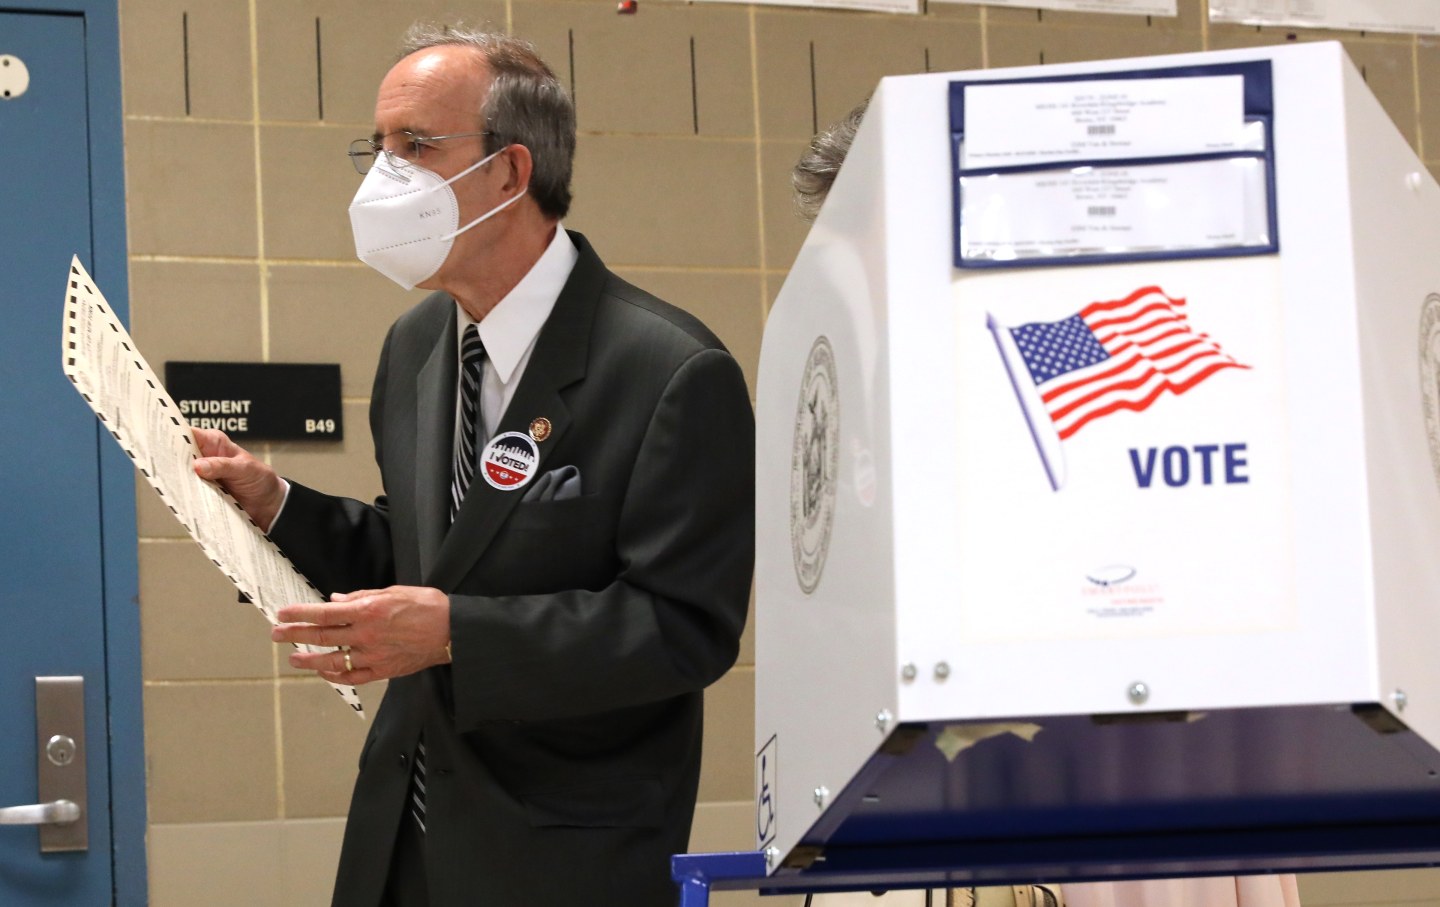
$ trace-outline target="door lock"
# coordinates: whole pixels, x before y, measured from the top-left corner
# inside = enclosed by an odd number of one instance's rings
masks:
[[[51,763],[59,768],[69,765],[74,759],[76,752],[76,745],[73,739],[65,735],[57,734],[51,737],[46,747],[46,756]]]
[[[84,752],[84,680],[77,676],[36,677],[37,786],[39,803],[28,805],[0,808],[0,825],[39,825],[40,852],[84,851],[88,849],[88,823],[86,819],[86,774]]]

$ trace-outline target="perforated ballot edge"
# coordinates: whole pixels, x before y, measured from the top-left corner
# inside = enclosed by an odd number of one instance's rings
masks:
[[[324,598],[247,515],[231,495],[194,474],[192,462],[201,455],[189,425],[76,255],[70,265],[63,320],[63,370],[88,405],[176,518],[217,568],[275,625],[278,608],[285,604],[323,602]],[[346,704],[363,719],[364,709],[354,686],[331,684]],[[298,645],[305,652],[328,652],[335,648]]]

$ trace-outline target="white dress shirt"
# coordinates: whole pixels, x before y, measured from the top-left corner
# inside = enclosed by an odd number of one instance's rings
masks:
[[[475,322],[486,352],[483,370],[481,397],[481,416],[486,438],[492,436],[524,373],[539,334],[578,259],[578,252],[561,225],[557,225],[555,234],[545,251],[524,278],[478,323],[457,303],[456,359],[458,363],[465,328]],[[460,400],[458,379],[455,394],[456,407],[454,449],[457,456],[459,448]],[[290,490],[289,482],[283,480],[285,496],[270,527],[278,523]]]
[[[476,323],[486,352],[481,389],[481,418],[486,438],[492,437],[524,373],[539,334],[578,259],[578,252],[561,225],[557,225],[554,237],[542,255],[517,285],[477,323],[456,303],[456,361],[460,362],[460,348],[467,325]],[[455,450],[459,450],[460,396],[458,380],[456,389]]]

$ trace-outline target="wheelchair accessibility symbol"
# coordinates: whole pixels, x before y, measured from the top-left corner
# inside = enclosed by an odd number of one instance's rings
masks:
[[[775,838],[777,820],[775,799],[776,793],[777,758],[777,738],[772,736],[756,756],[756,812],[758,849],[762,849]]]

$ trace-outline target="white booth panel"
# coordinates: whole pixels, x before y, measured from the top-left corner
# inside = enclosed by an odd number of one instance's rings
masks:
[[[1440,257],[1440,193],[1335,43],[1130,60],[887,78],[876,91],[850,154],[771,312],[762,349],[758,387],[757,838],[773,872],[802,873],[863,845],[976,847],[981,841],[1184,833],[1317,818],[1383,823],[1440,814],[1427,792],[1440,765],[1439,609],[1440,483]],[[1112,230],[1083,265],[1039,258],[958,266],[956,202],[988,176],[974,170],[957,184],[952,85],[998,82],[1113,85],[1139,71],[1149,81],[1134,97],[1163,104],[1168,79],[1221,74],[1210,97],[1223,108],[1243,73],[1247,123],[1237,152],[1065,163],[997,169],[1007,219],[984,225],[1003,254],[1010,237],[1048,228],[1045,198],[1087,199],[1096,186],[1155,209]],[[1057,878],[1252,868],[1168,856],[1130,865],[1121,855],[1066,864],[1063,853],[1044,865]],[[1190,212],[1222,222],[1230,199],[1250,226],[1236,246],[1195,254]],[[1087,213],[1114,216],[1103,195]],[[1265,865],[1310,865],[1294,854]]]

